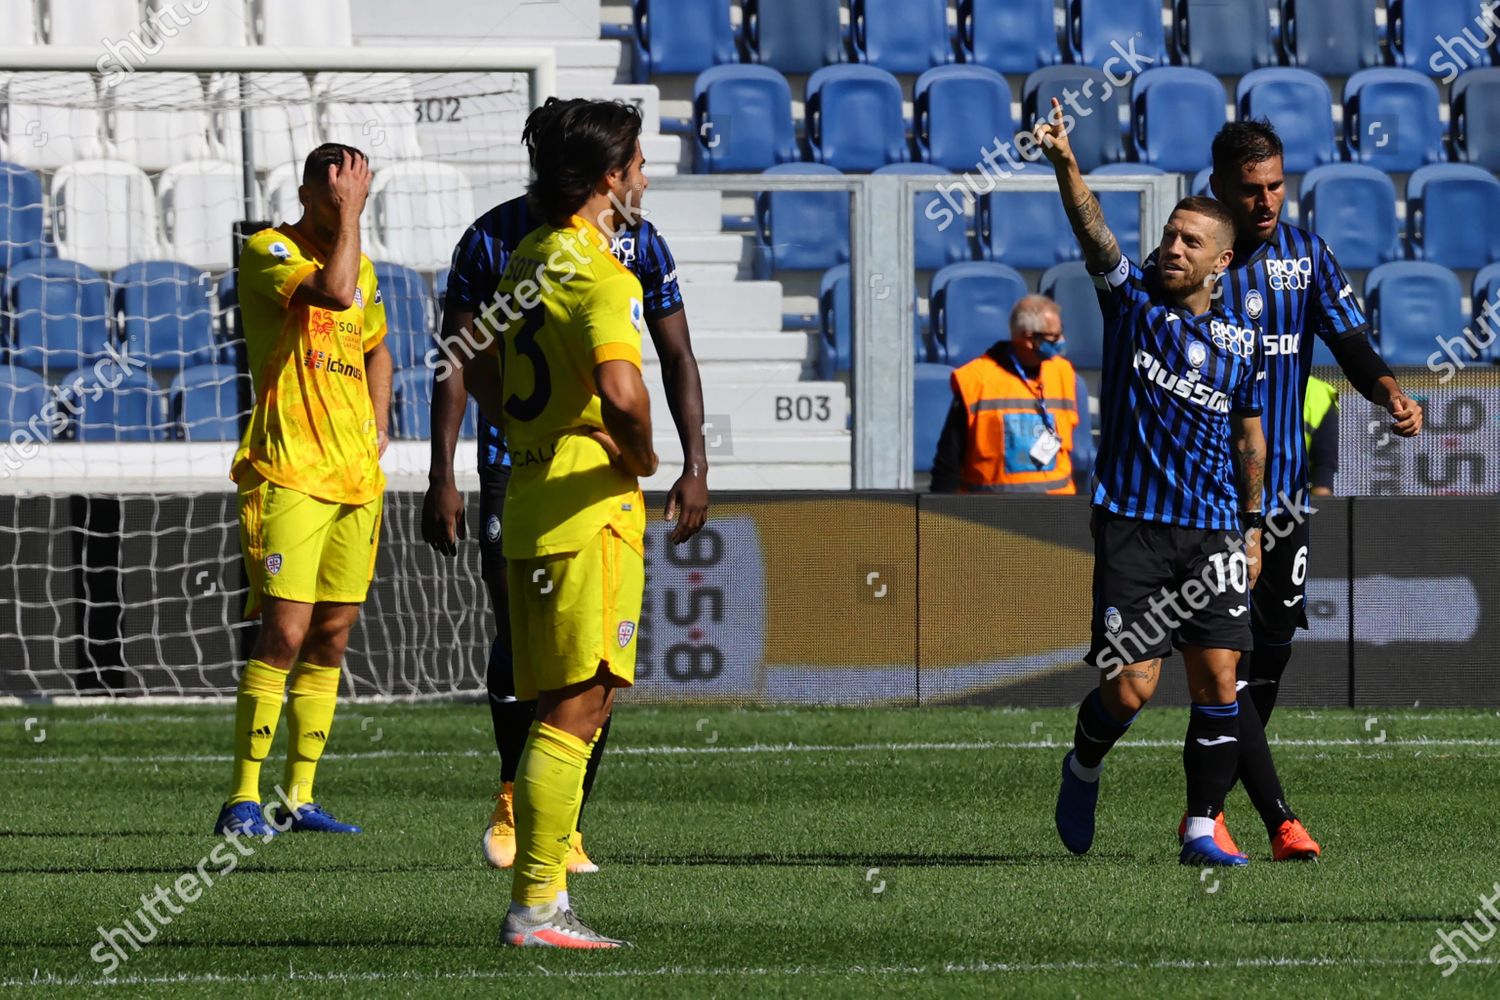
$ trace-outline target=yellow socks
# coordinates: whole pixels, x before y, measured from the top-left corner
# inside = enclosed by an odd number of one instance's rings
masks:
[[[284,789],[287,799],[294,807],[313,802],[313,781],[316,768],[328,738],[335,711],[341,668],[320,666],[298,661],[291,672],[290,696],[287,702],[289,737]]]
[[[229,804],[260,801],[259,778],[262,764],[272,745],[288,679],[288,672],[257,660],[250,660],[242,674],[237,693],[235,724],[235,756]]]
[[[550,904],[565,890],[566,862],[582,798],[583,779],[590,755],[590,744],[566,732],[539,721],[534,723],[520,761],[514,787],[514,806],[517,853],[513,875],[512,902],[529,908]]]

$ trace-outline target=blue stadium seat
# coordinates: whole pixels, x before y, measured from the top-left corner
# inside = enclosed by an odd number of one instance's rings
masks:
[[[1138,161],[1167,171],[1190,173],[1212,165],[1211,147],[1214,138],[1225,123],[1227,98],[1222,85],[1214,75],[1204,70],[1180,67],[1162,67],[1148,70],[1136,78],[1132,90],[1134,141]]]
[[[1500,317],[1500,263],[1488,266],[1477,273],[1472,281],[1472,299],[1471,328],[1476,338],[1495,341],[1480,349],[1480,360],[1494,362],[1500,355],[1500,324],[1495,317]],[[1486,317],[1486,309],[1491,302],[1496,303],[1496,310]]]
[[[1465,73],[1455,81],[1450,92],[1450,127],[1454,159],[1493,170],[1500,169],[1500,68],[1482,68]]]
[[[1119,241],[1124,253],[1138,263],[1143,262],[1155,245],[1148,248],[1143,245],[1141,199],[1138,193],[1096,191],[1096,195],[1105,214],[1106,220]],[[1089,176],[1140,176],[1159,175],[1166,172],[1162,169],[1138,163],[1109,164],[1091,172]]]
[[[424,366],[399,370],[395,373],[392,390],[392,438],[408,440],[423,440],[431,438],[431,406],[434,371]]]
[[[1443,127],[1439,115],[1439,90],[1432,80],[1413,70],[1399,69],[1370,69],[1356,74],[1347,81],[1344,90],[1344,127],[1350,161],[1371,164],[1389,172],[1406,173],[1443,160]]]
[[[914,400],[914,449],[915,469],[916,473],[930,473],[941,434],[954,401],[951,380],[952,367],[942,364],[918,363],[915,367]]]
[[[633,0],[634,38],[633,82],[643,85],[655,74],[695,74],[717,64],[735,62],[737,55],[730,15],[730,0]]]
[[[385,342],[392,356],[395,369],[411,368],[424,365],[427,353],[434,345],[434,304],[426,281],[413,268],[378,261],[375,265],[377,281],[387,313],[387,333]]]
[[[36,433],[36,440],[49,440],[51,436],[51,425],[41,419],[31,424],[32,418],[38,415],[50,397],[46,382],[40,375],[28,369],[5,365],[0,367],[0,440],[9,442],[13,434],[30,426],[35,430],[23,432],[29,436]]]
[[[1304,173],[1319,165],[1336,162],[1339,158],[1335,140],[1331,92],[1326,82],[1316,74],[1301,69],[1269,68],[1254,71],[1242,77],[1237,87],[1236,101],[1241,119],[1268,118],[1285,145],[1285,169],[1287,173]]]
[[[784,73],[809,74],[822,67],[840,62],[844,60],[843,31],[840,19],[841,0],[743,0],[743,34],[749,61],[770,66]]]
[[[177,438],[189,441],[238,441],[241,436],[239,418],[241,381],[249,378],[228,365],[208,364],[185,369],[173,379],[169,389],[171,419]]]
[[[1080,370],[1098,370],[1103,366],[1103,320],[1096,286],[1084,263],[1078,261],[1056,265],[1043,274],[1039,286],[1039,292],[1057,303],[1061,312],[1068,359]]]
[[[1063,57],[1054,16],[1055,0],[958,0],[958,38],[963,61],[988,67],[1002,73],[1027,74],[1041,67],[1060,63]]]
[[[24,167],[6,162],[0,162],[0,271],[7,271],[23,261],[47,256],[44,249],[43,191],[40,178],[36,173]]]
[[[55,259],[34,259],[21,262],[5,274],[4,287],[6,334],[10,363],[36,369],[66,370],[81,367],[102,356],[108,341],[108,284],[87,265]]]
[[[1479,167],[1465,164],[1437,164],[1419,169],[1409,177],[1407,189],[1408,204],[1407,215],[1409,245],[1412,259],[1428,261],[1457,270],[1477,270],[1500,259],[1500,183],[1491,172]]]
[[[949,266],[934,276],[931,293],[931,324],[936,360],[957,366],[983,354],[997,341],[1010,339],[1009,319],[1013,308],[1028,292],[1025,282],[1013,268],[993,262],[967,262]]]
[[[1137,70],[1125,56],[1130,53],[1138,55],[1140,64],[1163,66],[1169,62],[1162,19],[1161,0],[1070,0],[1068,7],[1068,45],[1073,62],[1101,68],[1108,64],[1116,69],[1116,78]]]
[[[984,152],[999,142],[1011,142],[1017,130],[1011,114],[1010,88],[1002,75],[990,68],[979,66],[944,66],[927,71],[917,81],[914,88],[915,134],[919,159],[956,172],[972,172],[982,163]]]
[[[947,0],[850,0],[850,45],[855,61],[870,64],[897,74],[917,74],[953,61],[953,50],[947,22]]]
[[[766,280],[778,271],[825,270],[850,259],[849,194],[843,193],[800,192],[764,192],[756,196],[756,242],[754,267],[757,280]],[[765,174],[840,175],[840,170],[821,164],[793,163],[771,168]]]
[[[1387,174],[1373,167],[1357,164],[1331,164],[1315,168],[1304,176],[1300,191],[1300,213],[1303,226],[1317,233],[1334,248],[1340,263],[1346,268],[1368,270],[1401,257],[1395,185]]]
[[[71,434],[74,440],[83,441],[144,442],[165,440],[168,423],[165,417],[163,396],[151,379],[138,372],[110,376],[119,380],[113,389],[105,389],[97,400],[92,398],[94,388],[100,385],[90,365],[71,372],[63,378],[58,391],[72,402],[66,409],[79,411],[72,421]]]
[[[1189,193],[1197,196],[1208,197],[1213,197],[1211,182],[1213,172],[1210,166],[1194,175],[1189,186]]]
[[[914,199],[915,204],[914,231],[915,266],[919,270],[937,270],[949,264],[969,259],[969,245],[964,216],[950,212],[941,193],[918,193]],[[924,163],[892,164],[877,170],[877,174],[897,174],[953,177],[950,172],[936,165]],[[945,211],[952,217],[947,220],[943,218]]]
[[[1002,262],[1012,267],[1026,269],[1044,269],[1063,261],[1078,259],[1081,253],[1060,199],[1053,191],[1008,192],[1002,187],[978,199],[976,223],[976,236],[980,256],[985,260]],[[1034,167],[1024,172],[1017,172],[1016,176],[1042,176],[1048,168]]]
[[[852,357],[852,294],[849,264],[841,264],[828,270],[820,280],[819,299],[820,342],[816,364],[817,378],[822,381],[830,381],[839,374],[850,370]]]
[[[700,173],[740,172],[750,173],[799,159],[793,119],[791,91],[784,76],[773,68],[750,65],[717,66],[701,74],[694,83],[694,118],[695,170]]]
[[[1303,68],[1321,76],[1343,77],[1351,75],[1362,69],[1381,65],[1380,32],[1376,17],[1376,0],[1281,0],[1283,47],[1290,65]]]
[[[1220,76],[1239,76],[1257,69],[1277,65],[1277,40],[1270,28],[1270,11],[1274,8],[1276,0],[1237,0],[1233,4],[1220,0],[1174,0],[1174,44],[1180,64],[1202,69]]]
[[[814,160],[846,172],[868,172],[886,164],[909,161],[901,88],[894,76],[873,66],[840,65],[826,67],[813,73],[807,84],[807,138]]]
[[[1388,16],[1388,32],[1392,61],[1395,66],[1411,69],[1450,82],[1465,69],[1487,66],[1492,62],[1490,48],[1495,39],[1493,27],[1486,24],[1480,0],[1390,0]]]
[[[1122,89],[1112,85],[1102,71],[1087,66],[1046,66],[1027,77],[1023,86],[1022,122],[1034,122],[1050,112],[1052,98],[1062,100],[1067,114],[1076,120],[1069,139],[1082,171],[1087,172],[1107,163],[1127,160],[1123,143],[1122,114],[1126,108]],[[1067,98],[1070,94],[1077,105],[1092,112],[1084,117],[1071,110]],[[1107,101],[1102,100],[1105,94],[1111,95]]]
[[[1375,330],[1383,357],[1391,365],[1425,365],[1436,347],[1436,338],[1462,336],[1464,322],[1461,306],[1463,293],[1458,278],[1448,269],[1433,263],[1404,261],[1385,264],[1371,271],[1366,280],[1365,297],[1368,315]]]
[[[167,261],[135,262],[113,273],[113,309],[119,337],[125,342],[126,355],[144,360],[152,369],[179,370],[189,366],[214,364],[220,350],[214,334],[213,285],[208,274],[185,264]]]

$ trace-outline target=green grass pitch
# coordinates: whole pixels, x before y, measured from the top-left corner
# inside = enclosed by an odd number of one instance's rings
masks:
[[[320,797],[338,816],[365,824],[361,837],[288,836],[261,845],[208,888],[104,982],[89,951],[152,893],[195,869],[219,843],[208,832],[227,783],[230,708],[152,706],[0,709],[0,991],[19,995],[206,996],[222,995],[700,997],[714,996],[1385,997],[1500,995],[1500,940],[1480,945],[1448,976],[1429,959],[1440,933],[1470,922],[1500,880],[1494,770],[1500,745],[1500,715],[1490,710],[1373,712],[1280,710],[1271,725],[1290,798],[1327,851],[1321,865],[1271,865],[1264,831],[1239,790],[1227,807],[1231,828],[1255,860],[1249,869],[1225,873],[1178,866],[1173,838],[1182,803],[1182,711],[1149,711],[1107,763],[1096,849],[1084,860],[1066,855],[1051,826],[1057,771],[1072,725],[1069,711],[655,709],[624,704],[584,828],[600,873],[570,881],[576,909],[589,922],[636,945],[608,955],[518,951],[496,945],[510,877],[483,867],[478,848],[496,778],[487,711],[479,704],[343,707],[318,782]],[[265,778],[280,776],[280,739]]]

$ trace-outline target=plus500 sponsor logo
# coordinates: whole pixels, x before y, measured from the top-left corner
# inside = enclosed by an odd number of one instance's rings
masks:
[[[1312,282],[1313,269],[1311,259],[1307,257],[1292,259],[1269,259],[1266,263],[1269,287],[1274,291],[1300,291],[1308,289]]]
[[[1262,338],[1263,352],[1265,356],[1294,356],[1300,353],[1301,334],[1287,334],[1277,335],[1267,334]]]
[[[1226,394],[1204,383],[1190,380],[1170,371],[1161,365],[1159,361],[1146,351],[1137,351],[1135,358],[1135,368],[1143,372],[1146,380],[1182,399],[1204,407],[1214,412],[1229,413],[1229,400]]]

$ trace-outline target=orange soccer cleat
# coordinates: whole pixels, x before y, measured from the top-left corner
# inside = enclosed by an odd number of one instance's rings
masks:
[[[1300,821],[1294,819],[1283,822],[1271,839],[1273,861],[1316,861],[1320,859],[1321,847],[1313,839]]]
[[[1215,821],[1214,838],[1215,844],[1223,851],[1229,854],[1242,854],[1227,827],[1225,813],[1222,809]],[[1179,825],[1178,834],[1179,843],[1182,843],[1186,833],[1188,815],[1184,814]]]

